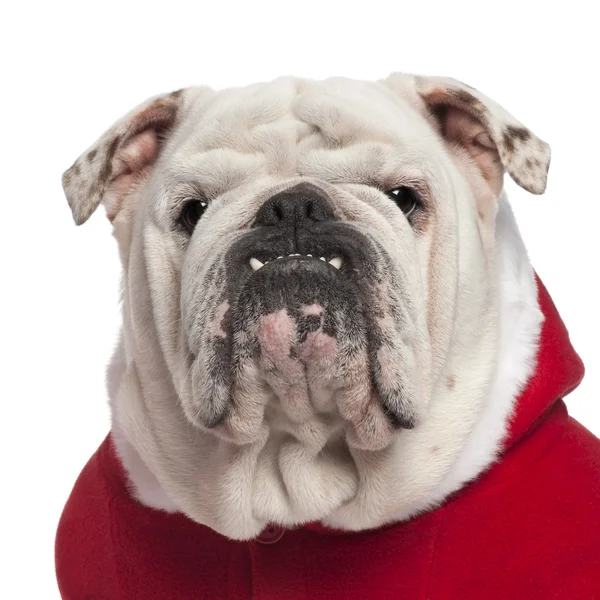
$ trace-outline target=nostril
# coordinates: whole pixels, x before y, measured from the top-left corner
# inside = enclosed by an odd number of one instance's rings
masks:
[[[306,216],[309,220],[316,221],[321,221],[325,220],[329,217],[323,209],[323,202],[317,202],[310,200],[312,201],[307,202],[305,212]]]
[[[257,215],[256,224],[265,225],[279,225],[285,218],[284,212],[279,203],[271,199],[265,203]]]

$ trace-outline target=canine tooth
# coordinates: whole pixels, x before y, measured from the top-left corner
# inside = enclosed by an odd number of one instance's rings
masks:
[[[255,258],[251,258],[250,261],[250,265],[254,271],[256,271],[264,266],[262,262]]]
[[[320,257],[320,260],[326,262],[326,261],[325,257]]]
[[[340,257],[334,257],[328,262],[337,269],[339,270],[342,264],[342,258]]]

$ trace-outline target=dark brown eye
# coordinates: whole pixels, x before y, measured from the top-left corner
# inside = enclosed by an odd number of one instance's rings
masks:
[[[419,205],[419,199],[417,193],[409,187],[402,186],[388,191],[387,194],[396,204],[402,211],[406,217],[410,217],[415,211]]]
[[[185,203],[181,212],[180,221],[187,231],[191,234],[208,206],[207,202],[199,200],[190,200]]]

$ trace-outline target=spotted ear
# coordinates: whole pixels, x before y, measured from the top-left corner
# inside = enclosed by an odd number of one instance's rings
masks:
[[[151,98],[137,107],[118,121],[81,155],[63,175],[62,180],[63,187],[76,224],[81,225],[89,218],[101,202],[105,205],[107,216],[112,222],[123,206],[124,200],[134,187],[148,175],[160,152],[163,143],[175,126],[180,112],[182,90]]]
[[[541,194],[545,191],[550,160],[550,147],[498,104],[477,90],[457,80],[441,77],[409,76],[412,80],[415,91],[439,123],[441,132],[446,141],[459,144],[468,152],[478,165],[494,191],[501,189],[503,171],[507,172],[518,185],[534,194]],[[389,83],[395,87],[408,76],[396,74],[387,79]]]

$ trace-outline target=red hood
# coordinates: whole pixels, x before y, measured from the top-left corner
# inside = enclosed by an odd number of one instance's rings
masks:
[[[549,408],[558,400],[563,398],[580,384],[584,375],[584,364],[571,344],[568,332],[544,284],[536,275],[538,291],[538,301],[545,318],[542,328],[538,353],[536,369],[516,402],[506,438],[503,445],[505,451],[530,431]]]

